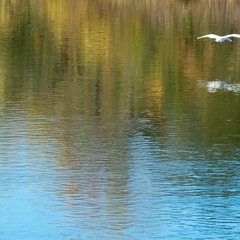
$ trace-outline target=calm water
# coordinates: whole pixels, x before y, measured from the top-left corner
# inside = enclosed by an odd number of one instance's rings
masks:
[[[235,38],[233,44],[227,42],[213,46],[210,39],[195,40],[197,37],[211,32],[217,34],[240,33],[238,1],[179,1],[175,0],[126,2],[122,1],[69,1],[65,0],[49,1],[3,1],[1,3],[0,41],[0,239],[205,239],[238,239],[240,234],[240,174],[240,40]]]

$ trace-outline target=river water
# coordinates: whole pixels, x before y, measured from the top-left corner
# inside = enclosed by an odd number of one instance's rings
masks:
[[[231,33],[240,33],[238,1],[179,1],[175,0],[161,1],[87,1],[69,1],[65,0],[49,1],[12,1],[2,0],[1,4],[0,41],[0,239],[191,239],[238,239],[240,232],[240,215],[239,211],[240,193],[240,65],[240,39],[234,39],[233,43],[227,42],[215,45],[208,39],[195,40],[197,37],[209,33],[223,35]]]

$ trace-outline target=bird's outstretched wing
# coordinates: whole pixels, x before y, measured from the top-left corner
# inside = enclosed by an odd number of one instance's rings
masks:
[[[226,37],[233,37],[240,38],[240,34],[230,34],[228,35],[224,36]]]
[[[218,35],[212,34],[206,34],[208,35],[201,36],[196,39],[207,38],[211,38],[215,39],[219,37]],[[240,35],[239,36],[240,38]]]

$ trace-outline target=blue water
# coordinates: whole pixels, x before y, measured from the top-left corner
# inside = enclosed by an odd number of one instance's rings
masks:
[[[240,217],[238,213],[238,204],[240,187],[238,174],[240,166],[236,153],[232,153],[231,158],[225,156],[221,146],[212,146],[208,149],[199,147],[197,142],[183,142],[172,145],[171,136],[162,137],[160,142],[135,130],[137,123],[129,122],[127,130],[129,134],[119,132],[114,142],[112,138],[99,138],[99,133],[92,133],[91,142],[86,145],[84,139],[71,143],[72,149],[68,146],[59,143],[54,136],[56,129],[50,127],[56,122],[64,119],[47,119],[37,115],[30,117],[21,113],[17,116],[12,108],[13,113],[2,118],[1,135],[1,170],[0,175],[1,189],[0,193],[1,203],[1,239],[8,239],[157,239],[238,239]],[[79,135],[81,131],[95,127],[100,129],[104,126],[88,126],[86,122],[82,122],[75,134]],[[183,150],[183,144],[188,146]]]

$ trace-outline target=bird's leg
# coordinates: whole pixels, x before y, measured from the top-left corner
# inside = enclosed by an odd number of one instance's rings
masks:
[[[215,41],[210,44],[217,44],[217,42]]]

